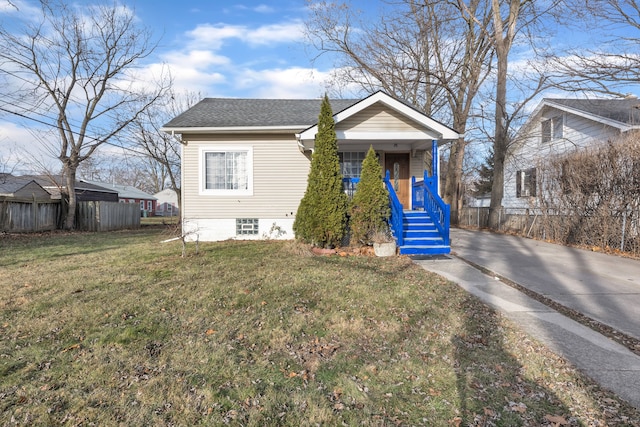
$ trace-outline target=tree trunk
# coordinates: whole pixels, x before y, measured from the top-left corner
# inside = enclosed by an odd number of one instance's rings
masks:
[[[68,192],[68,206],[67,215],[64,221],[64,230],[71,230],[75,228],[75,221],[77,201],[75,190],[76,172],[76,168],[65,166],[66,187]]]
[[[508,57],[515,35],[518,16],[522,5],[521,0],[509,0],[509,16],[503,21],[500,11],[500,0],[492,0],[493,21],[495,30],[494,39],[495,51],[497,63],[496,80],[495,122],[494,145],[494,179],[491,198],[489,217],[489,227],[495,230],[500,227],[500,213],[504,191],[504,161],[508,145],[508,124],[506,106],[507,85]]]
[[[443,195],[443,199],[450,205],[450,222],[452,226],[457,226],[459,222],[459,217],[461,194],[461,187],[463,164],[466,144],[464,138],[460,138],[453,142],[451,147],[449,161],[446,174],[445,187]]]

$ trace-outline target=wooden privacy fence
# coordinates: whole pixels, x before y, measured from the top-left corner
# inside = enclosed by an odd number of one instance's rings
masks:
[[[61,201],[40,202],[16,201],[6,201],[0,201],[0,232],[18,233],[50,231],[62,228]],[[136,203],[126,203],[95,201],[77,202],[76,217],[76,229],[84,231],[109,231],[136,228],[140,228],[140,206]]]
[[[96,201],[78,202],[76,213],[76,229],[86,231],[109,231],[123,229],[136,228],[140,228],[140,206],[136,203],[127,203]]]
[[[0,231],[5,232],[32,232],[49,231],[57,229],[60,217],[60,202],[51,202],[23,201],[5,201],[0,202]]]

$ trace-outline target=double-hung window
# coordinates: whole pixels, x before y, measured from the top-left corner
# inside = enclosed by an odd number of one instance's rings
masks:
[[[253,160],[252,149],[249,147],[212,147],[201,149],[202,175],[201,191],[203,194],[220,195],[251,195],[253,190]]]
[[[340,152],[338,153],[341,172],[343,179],[344,189],[349,197],[353,197],[357,184],[353,179],[359,179],[362,171],[362,164],[366,155],[366,152]]]
[[[518,198],[523,197],[535,197],[537,193],[536,191],[537,185],[537,177],[536,168],[529,168],[531,169],[521,170],[517,171],[516,176],[516,195]]]
[[[563,126],[564,122],[562,114],[554,117],[550,119],[546,119],[541,122],[541,143],[547,143],[553,140],[562,139],[564,136],[564,130]]]

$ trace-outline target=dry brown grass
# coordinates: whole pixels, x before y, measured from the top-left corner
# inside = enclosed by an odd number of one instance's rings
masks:
[[[492,425],[601,425],[640,425],[640,413],[579,374],[571,366],[455,285],[426,272],[404,257],[382,259],[360,256],[312,256],[306,247],[290,242],[228,242],[201,244],[198,256],[190,246],[187,257],[182,259],[180,242],[158,244],[165,238],[160,229],[106,234],[54,234],[1,240],[0,266],[0,424],[7,425],[423,425],[433,426]]]

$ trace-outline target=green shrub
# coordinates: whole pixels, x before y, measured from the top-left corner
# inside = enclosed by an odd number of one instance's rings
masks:
[[[389,198],[388,192],[384,185],[382,178],[382,170],[375,152],[371,146],[363,162],[360,180],[350,206],[350,218],[349,222],[352,242],[355,241],[366,244],[371,244],[373,236],[379,232],[384,233],[388,231],[388,220],[390,215]]]
[[[318,131],[315,142],[315,147],[311,162],[311,166],[307,182],[307,188],[299,206],[293,226],[294,233],[297,239],[321,247],[331,247],[339,245],[346,232],[347,210],[348,200],[343,190],[342,175],[340,169],[334,119],[328,98],[325,94],[321,107],[318,123]]]

